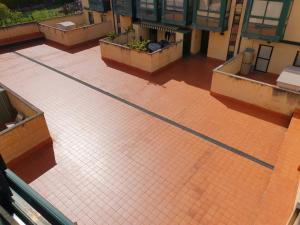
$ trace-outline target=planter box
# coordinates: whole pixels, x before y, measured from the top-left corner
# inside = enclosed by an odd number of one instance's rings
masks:
[[[152,53],[143,52],[134,50],[129,48],[125,46],[110,42],[106,39],[102,39],[100,42],[101,57],[104,59],[107,59],[139,69],[149,73],[152,73],[161,69],[171,63],[174,62],[182,57],[182,49],[183,45],[182,41],[172,44],[165,48]]]
[[[6,92],[11,104],[17,111],[22,112],[26,116],[25,120],[18,123],[14,126],[1,131],[0,134],[0,153],[3,157],[6,163],[11,163],[21,157],[35,150],[41,149],[48,146],[52,145],[52,140],[50,136],[43,112],[41,111],[1,84],[0,83],[1,88],[6,89]]]
[[[60,44],[67,47],[71,47],[88,41],[103,37],[113,30],[113,26],[112,22],[108,21],[109,22],[104,22],[96,24],[88,25],[69,30],[63,30],[51,25],[43,24],[39,24],[40,30],[44,35],[46,39],[47,39]]]
[[[262,108],[285,115],[290,116],[293,114],[296,109],[300,108],[300,93],[280,88],[276,86],[236,75],[240,70],[242,62],[242,53],[234,58],[226,62],[222,65],[213,70],[213,74],[211,88],[211,92],[224,96],[239,100]]]

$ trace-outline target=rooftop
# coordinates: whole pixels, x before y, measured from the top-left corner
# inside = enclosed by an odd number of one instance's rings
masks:
[[[54,141],[53,154],[40,153],[31,157],[29,161],[14,169],[28,181],[30,185],[70,218],[80,224],[237,224],[253,224],[259,213],[259,206],[264,194],[268,187],[290,119],[284,116],[229,99],[210,95],[209,91],[211,80],[211,70],[222,62],[197,56],[189,57],[180,60],[155,75],[148,75],[124,66],[102,61],[97,44],[67,52],[43,41],[0,54],[0,80],[4,84],[44,111],[51,135]],[[54,161],[55,165],[49,162],[49,168],[45,169],[45,162]]]

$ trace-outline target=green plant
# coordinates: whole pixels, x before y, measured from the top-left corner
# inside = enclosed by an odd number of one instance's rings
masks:
[[[148,52],[146,51],[148,51],[147,46],[150,41],[148,40],[141,40],[143,41],[137,40],[134,40],[130,41],[127,45],[129,48],[134,49],[140,51]]]
[[[117,37],[117,34],[114,32],[109,32],[107,35],[108,39],[112,41]]]
[[[10,11],[6,5],[1,3],[0,4],[0,20],[7,19],[5,18],[9,17],[10,13]]]

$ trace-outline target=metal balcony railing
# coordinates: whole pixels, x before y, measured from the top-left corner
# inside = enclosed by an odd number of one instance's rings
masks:
[[[44,224],[67,225],[76,225],[62,213],[28,185],[25,182],[9,169],[7,168],[0,154],[0,223],[7,224],[18,224],[21,222],[25,224]]]

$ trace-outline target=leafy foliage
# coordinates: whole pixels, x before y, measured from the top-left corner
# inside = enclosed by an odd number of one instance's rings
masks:
[[[0,0],[0,3],[7,5],[10,9],[21,9],[24,7],[29,7],[39,5],[62,5],[67,3],[74,2],[74,0]]]
[[[109,39],[109,40],[113,41],[117,36],[118,35],[114,32],[109,32],[107,35],[107,36]]]
[[[140,51],[148,52],[146,51],[148,51],[147,46],[150,41],[148,40],[141,40],[143,41],[137,40],[134,40],[130,41],[127,45],[129,48],[134,49]]]
[[[26,12],[12,11],[8,9],[5,5],[0,3],[0,26],[5,26],[28,22],[41,21],[52,18],[66,15],[66,12],[63,11],[61,7],[57,8],[42,9]]]
[[[0,20],[2,20],[6,18],[10,15],[10,11],[6,5],[0,3]]]

